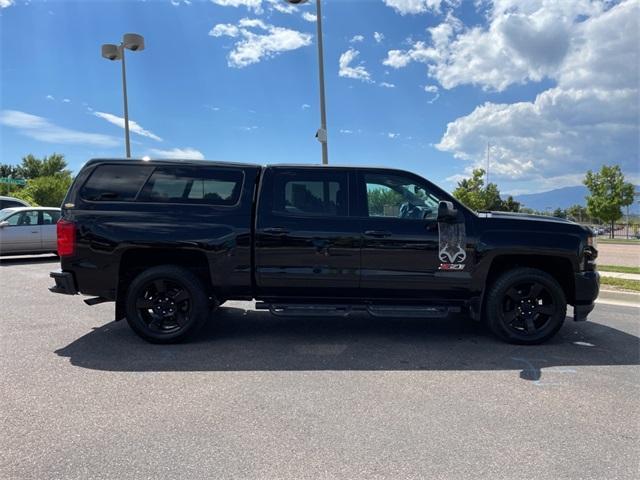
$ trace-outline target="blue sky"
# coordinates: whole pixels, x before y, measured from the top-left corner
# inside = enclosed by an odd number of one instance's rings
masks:
[[[585,171],[605,163],[619,163],[631,180],[638,178],[638,1],[614,2],[580,0],[559,2],[502,0],[490,1],[428,0],[323,0],[323,15],[330,163],[392,166],[415,171],[449,189],[475,166],[484,166],[487,142],[491,143],[491,178],[505,192],[535,192],[580,183]],[[313,136],[319,124],[314,4],[291,7],[282,0],[29,1],[0,0],[1,64],[0,162],[17,164],[25,154],[63,153],[75,171],[90,157],[124,157],[120,64],[100,58],[100,44],[118,42],[126,31],[143,34],[147,49],[127,55],[130,119],[136,122],[131,138],[133,156],[188,157],[261,163],[282,162],[319,163],[320,146]]]

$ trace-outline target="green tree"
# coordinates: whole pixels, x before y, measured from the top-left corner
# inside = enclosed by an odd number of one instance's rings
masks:
[[[375,188],[367,192],[369,213],[373,215],[384,215],[384,210],[385,206],[399,206],[403,201],[402,195],[388,188]]]
[[[566,218],[567,214],[566,211],[558,207],[558,208],[555,209],[552,215],[554,216],[552,217],[562,218]]]
[[[521,205],[510,196],[505,202],[501,198],[500,193],[496,184],[490,183],[485,187],[483,178],[485,173],[484,169],[474,169],[471,178],[461,180],[453,193],[453,196],[472,209],[477,210],[511,211],[518,212]]]
[[[587,209],[590,215],[610,224],[611,228],[610,237],[614,238],[615,222],[623,216],[621,208],[633,204],[634,194],[634,185],[624,181],[624,175],[618,165],[610,166],[603,165],[599,172],[594,173],[590,169],[587,173],[584,182],[590,193],[587,197]]]
[[[566,209],[567,216],[572,219],[578,222],[583,223],[592,223],[586,207],[576,204]]]
[[[23,199],[33,205],[56,207],[60,206],[73,180],[69,174],[58,174],[53,176],[44,176],[28,180],[27,186],[16,192],[15,197]]]
[[[512,212],[519,212],[521,208],[521,206],[520,202],[515,201],[515,199],[510,195],[509,195],[506,200],[502,202],[502,206],[501,210],[503,211]]]
[[[55,153],[53,154],[39,159],[30,154],[22,158],[22,163],[17,169],[18,175],[26,179],[32,179],[47,176],[47,177],[61,174],[69,176],[71,173],[67,168],[67,164],[63,155]]]

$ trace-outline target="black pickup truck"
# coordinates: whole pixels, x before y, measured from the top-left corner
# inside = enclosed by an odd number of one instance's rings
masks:
[[[61,271],[52,272],[55,293],[91,295],[88,305],[115,300],[115,319],[125,318],[136,333],[148,341],[163,343],[178,341],[195,332],[211,315],[211,311],[227,300],[257,300],[256,306],[278,315],[344,316],[361,310],[375,316],[440,318],[459,311],[478,321],[483,320],[496,335],[509,342],[531,344],[546,341],[558,331],[565,320],[567,304],[573,305],[574,320],[585,320],[599,292],[599,276],[595,268],[596,251],[592,231],[570,221],[548,217],[492,212],[476,213],[433,184],[414,174],[396,169],[297,165],[259,165],[193,161],[92,160],[80,171],[64,200],[61,219],[57,225]]]

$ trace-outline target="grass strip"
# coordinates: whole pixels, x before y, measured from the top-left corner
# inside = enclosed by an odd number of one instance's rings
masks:
[[[599,271],[604,272],[630,273],[633,274],[640,274],[640,267],[630,266],[626,266],[604,265],[598,265],[597,267]]]
[[[600,280],[602,285],[605,285],[622,289],[638,292],[640,292],[640,280],[632,280],[601,276]]]

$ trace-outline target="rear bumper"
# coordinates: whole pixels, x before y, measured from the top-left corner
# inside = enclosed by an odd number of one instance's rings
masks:
[[[54,293],[74,295],[80,292],[78,292],[73,274],[71,272],[59,271],[50,272],[50,277],[55,280],[55,285],[49,288],[50,291]]]
[[[586,320],[588,315],[595,307],[595,301],[599,293],[600,283],[600,274],[596,271],[587,271],[575,274],[575,289],[574,318],[575,321],[582,321]]]

